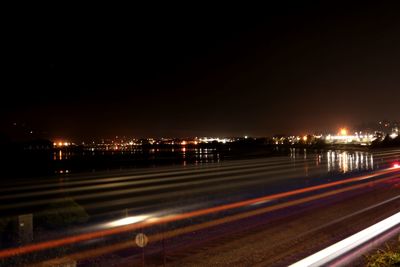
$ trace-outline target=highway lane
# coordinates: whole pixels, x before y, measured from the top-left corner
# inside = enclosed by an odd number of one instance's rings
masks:
[[[220,237],[226,240],[232,240],[232,238],[236,238],[238,233],[247,228],[251,229],[250,225],[259,224],[261,222],[268,224],[279,218],[276,214],[266,218],[264,214],[270,214],[275,211],[293,206],[297,207],[294,211],[284,214],[286,216],[280,220],[279,227],[288,227],[292,230],[297,228],[293,225],[292,220],[299,220],[300,225],[310,220],[298,214],[305,207],[297,206],[303,203],[308,203],[306,207],[310,210],[312,210],[313,220],[308,231],[299,231],[296,236],[298,237],[312,234],[318,232],[326,235],[326,228],[332,229],[338,230],[338,235],[346,234],[350,228],[355,225],[350,221],[355,217],[360,216],[364,219],[364,223],[368,223],[387,214],[387,210],[372,220],[365,220],[365,214],[372,210],[380,209],[383,206],[399,200],[399,193],[398,188],[392,188],[393,183],[399,176],[398,172],[396,174],[381,180],[375,181],[371,181],[366,184],[359,184],[314,195],[251,211],[238,213],[238,214],[196,224],[149,236],[152,243],[156,242],[162,238],[170,238],[187,234],[191,234],[189,240],[182,238],[176,243],[182,243],[182,239],[184,243],[181,248],[173,245],[169,241],[169,249],[172,258],[179,259],[188,257],[191,262],[193,260],[190,255],[195,254],[192,250],[187,250],[188,247],[193,247],[193,243],[200,242],[210,239],[210,231],[211,233],[211,240],[215,239],[215,227],[221,230]],[[110,253],[136,246],[130,241],[107,246],[100,250],[88,251],[84,251],[68,256],[77,259],[82,260],[88,257],[94,257],[100,253]],[[339,207],[329,218],[336,215],[335,219],[324,224],[327,218],[321,218],[321,220],[315,220],[315,214],[323,213],[327,210],[331,209],[331,203],[339,202]],[[122,231],[129,231],[145,228],[146,221],[140,225],[136,224],[129,225]],[[300,248],[290,248],[298,253],[307,253],[301,245]],[[227,232],[226,225],[232,225],[236,226],[233,232]],[[376,189],[378,189],[379,194],[374,193],[374,197],[365,198],[366,194],[370,194]],[[346,231],[342,231],[344,227],[337,227],[337,224],[341,225],[346,220],[351,223],[346,224]],[[201,262],[196,262],[196,265],[203,266],[207,266],[210,262],[205,261]],[[364,201],[353,202],[363,193]],[[285,238],[290,240],[293,236],[290,230]],[[383,197],[387,197],[391,195],[392,199],[381,201]],[[343,198],[343,192],[352,192]],[[313,248],[318,248],[318,242],[314,242]],[[279,242],[271,240],[272,244],[279,244],[281,240]],[[206,244],[212,248],[210,249],[215,249],[215,245]],[[129,255],[141,253],[131,251]],[[323,202],[314,202],[321,199],[325,200]],[[147,222],[151,224],[157,223],[157,221]],[[201,251],[204,251],[204,245],[201,245]],[[155,256],[150,254],[150,258],[158,258]],[[110,233],[115,234],[115,230],[110,230]],[[198,237],[193,241],[193,234]],[[314,224],[319,226],[315,228],[312,228]],[[255,232],[255,237],[260,235]],[[242,259],[233,257],[239,261]],[[202,231],[205,233],[198,236]],[[280,229],[279,232],[286,232]],[[326,200],[331,195],[331,199]],[[362,204],[365,208],[360,208]],[[167,221],[162,221],[159,223],[164,223]],[[279,257],[279,255],[275,255],[275,258]],[[372,206],[371,203],[377,203]],[[351,213],[348,213],[350,207]],[[211,251],[210,254],[216,254]],[[226,251],[220,255],[226,254]],[[177,266],[181,264],[180,260]],[[285,245],[290,245],[290,242]]]
[[[104,212],[104,207],[109,207],[115,209],[130,205],[145,206],[152,202],[151,195],[155,196],[154,201],[170,201],[177,197],[201,198],[208,192],[214,196],[216,201],[225,195],[231,194],[233,202],[237,196],[244,195],[248,192],[255,194],[264,194],[276,192],[284,188],[301,187],[311,184],[323,182],[323,178],[317,178],[326,174],[326,161],[317,165],[314,157],[310,154],[307,159],[290,159],[283,157],[230,162],[226,162],[201,168],[195,167],[175,169],[158,169],[132,175],[122,175],[115,177],[104,177],[104,173],[97,177],[92,175],[88,177],[71,177],[67,176],[52,180],[39,181],[33,183],[15,186],[5,186],[0,189],[0,200],[7,204],[0,205],[0,209],[3,213],[20,208],[29,208],[42,205],[61,199],[66,196],[70,197],[81,203],[90,210],[98,210]],[[375,155],[375,161],[384,160],[389,160],[398,156],[397,151],[380,152]],[[259,193],[253,192],[255,187]],[[228,194],[224,189],[231,190]],[[260,190],[261,186],[265,190]]]
[[[228,207],[235,213],[223,213],[223,216],[231,215],[244,214],[249,207],[260,207],[277,204],[271,201],[271,195],[281,195],[281,201],[286,202],[295,201],[291,197],[298,195],[302,198],[307,197],[306,193],[314,191],[319,194],[337,190],[344,186],[355,186],[359,183],[366,183],[389,178],[391,172],[385,173],[389,164],[399,160],[400,152],[395,150],[373,153],[359,154],[359,158],[364,157],[364,163],[358,162],[360,167],[344,173],[340,165],[344,158],[337,154],[335,161],[337,168],[333,171],[327,172],[329,162],[325,155],[315,154],[309,154],[305,157],[296,158],[284,157],[224,162],[201,167],[193,166],[178,168],[163,168],[151,170],[141,170],[125,173],[118,172],[118,176],[101,173],[97,175],[80,176],[76,175],[60,177],[56,180],[43,179],[36,182],[30,181],[18,181],[18,185],[11,184],[0,189],[0,197],[3,203],[0,207],[0,211],[5,212],[20,210],[29,211],[35,211],[41,205],[67,197],[74,199],[90,211],[93,219],[85,228],[84,232],[90,232],[112,216],[121,217],[121,213],[115,210],[127,209],[128,213],[136,216],[152,214],[156,214],[158,218],[174,214],[185,214],[207,210],[216,213],[220,213]],[[348,152],[355,159],[358,152]],[[60,237],[72,234],[66,231]],[[290,195],[284,192],[297,192]],[[209,213],[199,214],[203,216]],[[219,209],[213,207],[224,207]]]
[[[337,195],[333,198],[305,206],[298,206],[296,212],[291,212],[282,217],[275,216],[269,217],[263,225],[249,229],[243,232],[232,230],[230,234],[221,234],[221,241],[212,238],[208,241],[204,241],[205,237],[197,237],[204,240],[190,248],[171,249],[169,256],[169,266],[286,266],[344,239],[398,212],[400,203],[399,197],[400,189],[390,186],[383,186],[355,194]],[[260,221],[264,217],[260,217],[254,220]],[[362,261],[363,254],[357,256]]]

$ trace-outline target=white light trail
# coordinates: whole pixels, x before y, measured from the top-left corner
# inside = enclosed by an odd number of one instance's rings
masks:
[[[330,246],[289,266],[291,267],[320,266],[324,266],[333,260],[336,259],[346,253],[381,234],[399,224],[400,224],[400,212],[399,212],[386,219],[375,224],[345,239]]]
[[[115,227],[127,225],[136,223],[141,222],[151,217],[148,215],[141,215],[139,216],[134,216],[128,217],[114,221],[106,225],[109,227]]]

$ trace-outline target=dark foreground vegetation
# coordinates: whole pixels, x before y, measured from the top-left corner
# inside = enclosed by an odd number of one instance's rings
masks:
[[[397,243],[393,245],[386,245],[386,248],[382,249],[381,249],[370,255],[366,257],[367,262],[366,265],[368,267],[383,267],[396,266],[400,266],[400,236],[399,239]]]
[[[376,140],[372,142],[371,147],[373,148],[377,148],[394,147],[400,147],[400,135],[393,139],[388,135],[386,135],[386,136],[383,140],[377,139]]]

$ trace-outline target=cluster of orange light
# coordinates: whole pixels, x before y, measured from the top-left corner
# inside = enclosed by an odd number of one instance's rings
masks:
[[[345,128],[341,128],[340,131],[340,135],[345,136],[349,135],[348,134],[348,130]]]
[[[72,143],[67,142],[63,142],[59,141],[61,142],[55,142],[53,143],[54,147],[63,147],[68,146]]]
[[[183,142],[182,140],[180,144],[183,146],[187,146],[185,145],[192,144],[197,145],[198,143],[198,141],[187,141],[183,140]]]

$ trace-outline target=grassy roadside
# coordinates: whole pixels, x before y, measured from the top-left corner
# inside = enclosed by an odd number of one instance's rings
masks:
[[[392,245],[386,244],[386,248],[377,250],[377,251],[370,255],[366,256],[366,266],[369,267],[377,267],[396,266],[400,266],[400,235],[399,238],[396,243]]]

